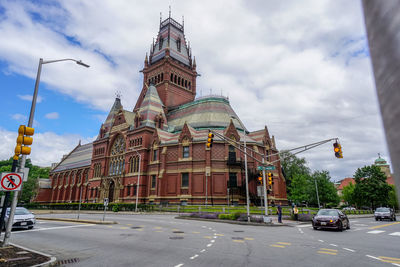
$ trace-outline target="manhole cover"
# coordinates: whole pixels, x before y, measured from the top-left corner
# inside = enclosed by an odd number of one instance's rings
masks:
[[[245,232],[242,230],[234,230],[234,232]]]
[[[138,226],[135,226],[131,227],[131,229],[139,229],[143,228]]]
[[[244,238],[242,237],[232,237],[233,240],[244,240]]]
[[[182,231],[173,231],[173,233],[185,233]]]
[[[184,239],[184,237],[178,236],[172,236],[174,237],[169,237],[169,239],[177,240],[180,239]]]

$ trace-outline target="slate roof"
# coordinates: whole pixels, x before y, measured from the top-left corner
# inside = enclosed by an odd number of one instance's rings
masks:
[[[205,129],[222,129],[227,127],[232,119],[235,126],[239,131],[243,131],[242,127],[237,119],[238,117],[230,105],[227,98],[220,96],[209,96],[200,98],[192,102],[182,105],[171,111],[167,114],[169,129],[172,132],[181,131],[185,122],[196,130]]]
[[[89,144],[81,145],[79,144],[76,148],[61,161],[52,171],[53,172],[60,172],[65,170],[79,168],[89,166],[91,165],[91,160],[92,156],[93,144],[91,143],[87,143]]]
[[[147,91],[139,109],[140,115],[142,116],[142,120],[141,125],[144,126],[149,126],[154,128],[155,126],[155,117],[159,115],[161,115],[164,121],[164,127],[163,127],[166,131],[168,128],[167,123],[167,119],[164,112],[163,108],[163,104],[154,85],[150,85]]]

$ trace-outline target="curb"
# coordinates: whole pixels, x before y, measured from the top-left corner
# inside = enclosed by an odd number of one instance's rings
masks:
[[[24,247],[20,245],[18,245],[14,243],[9,243],[14,246],[34,253],[39,254],[43,256],[49,257],[50,259],[49,261],[35,265],[31,266],[33,267],[42,266],[50,266],[56,261],[56,257],[50,255],[45,253],[41,252],[28,248]]]
[[[211,219],[207,219],[190,217],[182,216],[177,216],[179,217],[175,217],[175,219],[193,220],[200,221],[213,222],[224,223],[242,225],[258,226],[269,227],[280,227],[284,226],[289,227],[295,227],[295,225],[287,224],[283,223],[277,224],[270,222],[272,223],[261,223],[247,222],[235,221],[227,220]]]
[[[58,221],[75,222],[91,224],[102,224],[106,225],[111,224],[118,224],[118,222],[114,221],[103,221],[87,220],[83,220],[64,218],[60,218],[42,217],[36,217],[37,220],[43,220]]]

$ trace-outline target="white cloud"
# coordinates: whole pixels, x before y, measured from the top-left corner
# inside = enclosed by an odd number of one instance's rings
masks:
[[[44,133],[35,133],[33,143],[31,147],[32,151],[28,157],[31,159],[33,164],[44,167],[49,167],[53,163],[59,162],[64,154],[68,154],[74,147],[78,145],[78,141],[81,140],[82,144],[92,142],[94,138],[83,138],[78,135],[58,135],[49,131]],[[18,134],[15,132],[8,131],[0,127],[0,136],[2,136],[4,141],[0,143],[0,160],[4,160],[9,158],[13,156],[15,144],[15,140]]]
[[[28,101],[32,101],[32,95],[17,95],[20,99]],[[43,99],[42,97],[38,95],[37,98],[37,103],[41,103]]]
[[[58,119],[59,117],[59,113],[57,112],[53,112],[45,114],[45,118],[50,119]]]
[[[17,113],[18,114],[14,114],[10,117],[12,117],[12,119],[16,120],[21,123],[23,123],[27,121],[27,116]]]
[[[59,3],[55,6],[26,2],[6,1],[2,3],[5,10],[0,27],[0,59],[8,63],[8,70],[35,79],[39,58],[52,59],[75,57],[92,66],[88,70],[70,62],[63,62],[43,65],[41,81],[53,90],[71,96],[76,100],[107,112],[113,103],[115,90],[121,90],[124,109],[132,110],[142,86],[142,76],[139,72],[143,67],[144,56],[157,33],[159,24],[159,11],[164,11],[164,19],[170,3],[172,7],[172,16],[179,21],[184,14],[186,39],[191,43],[193,53],[196,57],[198,71],[202,76],[197,79],[197,93],[207,95],[211,87],[214,92],[229,94],[230,103],[249,130],[258,130],[267,125],[271,134],[275,135],[279,149],[286,149],[333,137],[340,137],[344,153],[344,160],[334,159],[331,145],[322,146],[303,154],[314,169],[328,169],[336,180],[353,174],[356,168],[372,163],[378,152],[388,155],[378,107],[366,41],[360,1],[326,1],[320,0],[294,1],[241,1],[237,0],[171,1],[167,3],[163,1],[92,1],[72,0]],[[32,20],[33,13],[41,19]]]

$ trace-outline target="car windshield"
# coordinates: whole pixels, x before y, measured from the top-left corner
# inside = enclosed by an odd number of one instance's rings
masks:
[[[379,212],[389,212],[389,208],[377,208],[376,211]]]
[[[338,212],[335,210],[321,210],[319,211],[318,211],[317,215],[324,216],[338,216]]]
[[[23,208],[16,208],[15,213],[15,215],[27,215],[31,214],[27,209]],[[10,209],[8,207],[7,211],[7,215],[11,214],[10,213]]]

